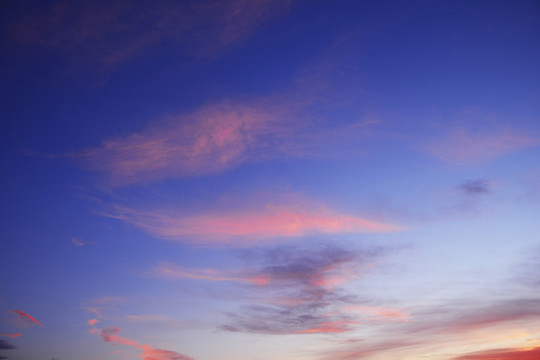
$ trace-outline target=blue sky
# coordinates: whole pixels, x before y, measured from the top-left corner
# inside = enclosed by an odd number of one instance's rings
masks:
[[[0,273],[0,358],[16,359],[271,360],[430,359],[434,360],[535,359],[540,355],[539,239],[540,189],[540,5],[534,1],[380,1],[207,0],[163,2],[124,1],[94,2],[37,1],[3,2],[1,14],[1,151],[4,170],[0,182],[3,201]]]

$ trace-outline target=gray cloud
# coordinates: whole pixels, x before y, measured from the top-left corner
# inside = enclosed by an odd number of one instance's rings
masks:
[[[475,195],[490,194],[491,192],[490,185],[489,181],[482,179],[475,180],[469,180],[461,184],[459,188],[462,192],[466,194]]]
[[[356,276],[362,266],[365,266],[382,254],[383,249],[374,249],[367,251],[359,251],[349,250],[336,246],[325,245],[317,248],[304,248],[289,246],[282,246],[266,251],[263,255],[263,264],[257,272],[260,277],[267,277],[268,281],[267,285],[258,288],[259,291],[270,291],[273,295],[266,299],[266,303],[252,304],[244,307],[238,312],[228,314],[230,321],[220,328],[226,331],[274,334],[309,333],[338,333],[350,330],[356,323],[353,315],[339,310],[347,305],[363,303],[359,297],[349,294],[339,286],[343,282],[349,281]]]
[[[0,350],[14,349],[17,348],[13,345],[5,341],[0,339]]]

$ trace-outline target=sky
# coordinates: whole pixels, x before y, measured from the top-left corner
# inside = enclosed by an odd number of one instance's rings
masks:
[[[2,173],[0,177],[0,359],[23,360],[473,360],[531,360],[540,358],[540,3],[536,1],[394,1],[303,0],[5,1],[0,2],[0,119]]]

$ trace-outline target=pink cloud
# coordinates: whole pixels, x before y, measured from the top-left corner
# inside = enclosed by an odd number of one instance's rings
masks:
[[[300,331],[299,334],[327,333],[339,333],[343,332],[350,331],[350,325],[359,323],[355,321],[330,321],[326,322],[320,323],[315,327]]]
[[[127,136],[106,140],[98,147],[87,149],[71,155],[84,161],[89,169],[103,173],[113,186],[123,186],[172,178],[183,178],[218,173],[232,169],[242,164],[258,162],[270,159],[279,159],[328,156],[337,152],[350,151],[358,144],[358,139],[374,122],[368,121],[335,127],[328,123],[313,123],[306,119],[302,112],[314,99],[289,98],[285,100],[276,95],[247,102],[223,102],[204,106],[193,112],[164,118],[157,125]]]
[[[298,237],[313,234],[370,233],[381,233],[401,231],[405,228],[392,224],[341,213],[324,206],[307,204],[270,204],[256,209],[242,210],[192,215],[184,215],[169,209],[150,211],[132,209],[125,207],[117,206],[115,211],[105,215],[128,222],[146,231],[156,237],[168,240],[199,244],[220,245],[251,246],[260,241],[286,237]]]
[[[152,346],[143,344],[131,339],[119,336],[120,329],[118,327],[104,328],[100,334],[101,337],[104,342],[109,342],[115,344],[119,344],[143,350],[139,357],[142,360],[193,360],[192,358],[177,352],[153,348]]]
[[[214,173],[230,169],[244,162],[277,155],[264,150],[274,141],[287,135],[290,130],[283,123],[283,112],[261,104],[254,106],[222,104],[207,107],[193,113],[171,118],[159,125],[145,131],[122,138],[105,141],[101,147],[87,150],[80,155],[86,160],[92,169],[104,172],[114,185],[128,185],[133,183]]]
[[[97,319],[90,319],[92,320],[88,320],[88,324],[91,326],[93,326],[98,322],[100,321]]]
[[[7,333],[4,333],[0,334],[0,336],[14,338],[20,337],[23,334],[19,333],[15,333],[13,334]]]
[[[152,275],[165,278],[176,279],[186,278],[213,281],[222,281],[245,282],[260,285],[265,285],[270,281],[269,277],[262,275],[250,275],[246,272],[240,271],[235,271],[220,269],[191,269],[166,263],[164,263],[152,270]]]
[[[392,321],[405,322],[409,321],[410,315],[401,309],[393,308],[380,307],[364,306],[350,306],[345,308],[347,311],[361,314],[366,315],[371,319],[382,321]]]
[[[31,316],[20,310],[13,310],[13,314],[14,313],[18,315],[22,318],[25,318],[41,326],[43,326],[44,325],[37,320]]]
[[[540,145],[540,138],[531,136],[519,131],[507,128],[500,128],[489,132],[471,132],[464,129],[459,129],[449,133],[445,138],[435,140],[426,144],[423,148],[433,156],[451,164],[460,165],[465,165],[487,160],[515,151],[526,148]]]

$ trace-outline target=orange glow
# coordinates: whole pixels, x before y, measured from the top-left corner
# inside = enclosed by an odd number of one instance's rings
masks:
[[[41,323],[31,316],[20,310],[14,310],[12,311],[21,317],[26,318],[40,325],[40,326],[44,326]]]
[[[98,321],[98,319],[92,319],[88,321],[88,323],[90,326],[94,326]]]
[[[540,347],[536,347],[531,349],[501,349],[489,350],[461,356],[453,359],[455,360],[536,360],[540,359]]]

